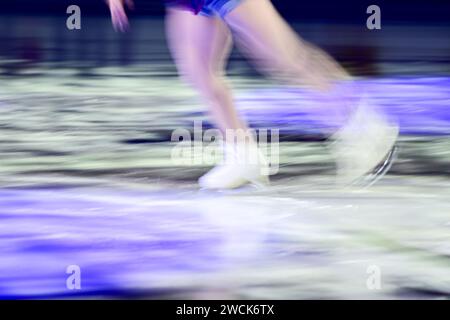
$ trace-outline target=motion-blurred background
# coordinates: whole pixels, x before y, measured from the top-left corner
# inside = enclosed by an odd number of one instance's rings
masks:
[[[3,2],[0,12],[0,39],[2,44],[0,48],[1,66],[3,72],[14,72],[14,68],[18,68],[44,62],[59,62],[58,66],[64,65],[65,61],[86,66],[123,65],[137,63],[164,63],[170,58],[165,47],[161,17],[165,14],[162,1],[137,0],[135,9],[131,16],[133,26],[131,32],[124,35],[114,34],[108,20],[108,10],[104,1],[76,0],[46,0],[40,1],[16,0]],[[283,15],[296,25],[296,29],[307,39],[324,47],[339,59],[362,68],[361,72],[371,73],[396,72],[389,68],[382,68],[381,63],[407,62],[409,71],[416,71],[415,67],[422,62],[430,63],[427,69],[419,71],[448,72],[449,44],[448,37],[450,2],[443,0],[418,1],[394,0],[373,2],[362,0],[350,0],[342,3],[330,0],[312,1],[276,1],[272,1]],[[67,7],[73,4],[80,6],[82,13],[82,30],[69,31],[65,26]],[[373,3],[381,7],[382,21],[382,30],[369,31],[366,27],[366,10]],[[443,65],[433,68],[432,63],[443,63]]]
[[[369,190],[333,190],[334,163],[323,144],[326,124],[315,121],[314,101],[302,89],[294,90],[261,78],[237,51],[233,52],[228,69],[238,107],[253,127],[280,129],[280,171],[269,191],[260,193],[212,194],[199,192],[195,180],[208,169],[208,165],[182,166],[171,163],[171,133],[180,127],[191,130],[196,119],[211,127],[198,95],[179,81],[165,42],[162,2],[158,1],[136,0],[136,10],[130,14],[131,30],[124,34],[114,33],[105,3],[100,0],[2,0],[0,15],[0,298],[18,298],[91,296],[95,297],[262,298],[276,299],[327,298],[448,298],[450,294],[450,231],[450,1],[442,0],[333,1],[276,0],[272,1],[302,37],[327,50],[355,75],[376,104],[400,123],[399,156],[388,175]],[[366,8],[373,3],[381,7],[381,30],[368,30]],[[78,5],[81,9],[81,30],[66,29],[67,6]],[[67,267],[75,265],[81,267],[81,291],[67,285]],[[375,267],[382,271],[382,287],[373,291],[367,284],[367,278]]]

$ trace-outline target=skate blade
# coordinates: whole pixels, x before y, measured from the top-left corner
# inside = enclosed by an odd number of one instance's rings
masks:
[[[263,175],[258,178],[258,179],[251,180],[250,179],[249,184],[257,189],[265,189],[270,186],[270,180],[269,176],[265,175]]]
[[[265,191],[270,187],[270,180],[267,176],[263,176],[253,180],[248,180],[237,187],[231,188],[200,188],[199,191],[203,193],[208,192],[208,193],[227,194],[238,194],[246,192]]]
[[[357,180],[350,184],[353,186],[364,188],[368,188],[372,186],[383,178],[391,168],[394,162],[397,160],[399,147],[395,144],[388,153],[384,159],[372,172]]]

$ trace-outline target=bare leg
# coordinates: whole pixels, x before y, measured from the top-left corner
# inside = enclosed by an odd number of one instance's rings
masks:
[[[225,134],[226,129],[247,129],[246,124],[240,118],[235,108],[232,94],[224,79],[225,65],[232,46],[232,38],[229,30],[223,21],[217,18],[209,18],[195,15],[187,11],[179,9],[169,9],[166,18],[166,28],[169,44],[178,69],[181,76],[196,89],[209,107],[214,120],[219,129]]]
[[[323,51],[299,38],[296,34],[278,13],[269,0],[244,0],[242,4],[227,15],[224,19],[235,35],[235,39],[241,48],[262,71],[278,78],[282,78],[293,84],[299,84],[325,90],[330,88],[334,81],[343,80],[349,80],[350,76],[336,61]]]
[[[342,127],[333,135],[334,145],[334,152],[337,163],[339,180],[344,183],[354,183],[373,170],[377,165],[382,164],[385,168],[389,168],[385,164],[390,162],[392,152],[398,133],[398,127],[390,123],[381,113],[375,112],[366,99],[358,99],[357,104],[352,98],[353,84],[341,83],[345,80],[351,80],[349,74],[335,61],[323,51],[301,40],[280,16],[269,0],[244,0],[239,6],[226,15],[224,19],[236,36],[235,38],[244,50],[262,70],[272,75],[280,76],[292,83],[304,84],[314,88],[321,89],[322,94],[316,95],[326,103],[329,118],[338,119],[337,124]],[[375,178],[383,170],[374,173]]]
[[[196,16],[189,12],[178,9],[169,9],[166,21],[169,44],[180,74],[186,80],[198,91],[209,107],[214,120],[226,139],[225,150],[225,164],[218,166],[199,179],[201,187],[218,189],[227,188],[235,188],[250,181],[255,182],[265,182],[267,177],[262,177],[263,165],[260,161],[258,150],[251,142],[248,148],[243,142],[247,141],[248,128],[244,121],[240,118],[234,105],[233,97],[224,79],[225,66],[231,47],[231,34],[227,26],[221,19]],[[255,163],[249,163],[245,158],[249,152]],[[238,158],[242,160],[242,154],[245,154],[242,163],[237,163]],[[232,137],[228,136],[229,131],[233,133]]]

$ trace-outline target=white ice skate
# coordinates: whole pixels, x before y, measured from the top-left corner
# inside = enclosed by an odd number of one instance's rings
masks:
[[[224,151],[225,155],[224,163],[217,166],[199,179],[199,185],[205,189],[234,189],[249,184],[259,187],[266,186],[269,182],[269,167],[265,158],[257,147],[256,143],[246,143],[242,144],[226,144]]]
[[[372,184],[385,174],[389,169],[395,156],[396,150],[395,144],[398,136],[399,130],[397,125],[389,122],[385,116],[370,107],[366,98],[360,100],[359,105],[349,120],[347,124],[331,137],[332,142],[331,149],[336,159],[337,169],[337,183],[345,185],[356,184],[368,186]]]

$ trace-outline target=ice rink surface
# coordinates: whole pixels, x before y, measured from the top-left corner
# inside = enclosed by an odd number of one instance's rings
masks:
[[[330,124],[322,119],[323,115],[305,91],[291,89],[236,72],[231,77],[239,109],[254,127],[280,129],[280,170],[267,189],[246,189],[235,192],[215,192],[199,190],[195,180],[209,169],[207,165],[175,165],[170,158],[175,142],[170,141],[174,129],[192,129],[194,121],[201,120],[209,128],[204,108],[191,90],[180,83],[173,73],[165,73],[165,61],[152,64],[132,64],[120,67],[99,66],[88,69],[56,67],[50,63],[23,70],[12,76],[4,69],[0,81],[0,298],[128,297],[151,298],[333,299],[450,298],[450,78],[444,75],[434,76],[390,75],[363,77],[358,80],[379,107],[400,123],[399,157],[386,177],[369,189],[338,189],[333,183],[334,165],[322,135]],[[81,290],[69,290],[66,285],[71,265],[81,269]]]

